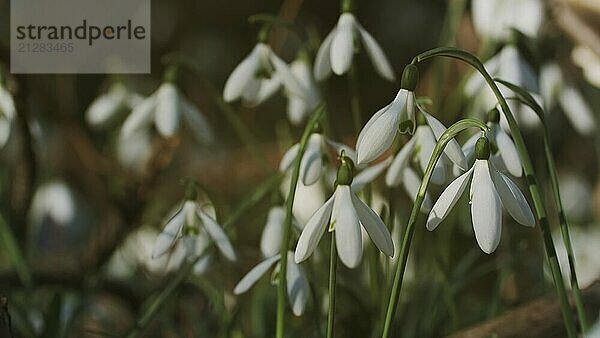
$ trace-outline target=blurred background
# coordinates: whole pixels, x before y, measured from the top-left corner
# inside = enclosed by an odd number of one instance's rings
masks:
[[[265,12],[293,22],[293,29],[275,28],[268,44],[289,64],[303,47],[313,58],[323,38],[338,21],[340,6],[338,1],[285,0],[245,1],[152,1],[152,73],[147,75],[9,75],[9,0],[0,0],[0,68],[17,109],[5,144],[0,150],[0,209],[2,232],[0,255],[1,336],[34,337],[124,336],[179,271],[165,259],[151,259],[154,242],[172,208],[184,197],[183,178],[194,178],[214,205],[218,221],[224,223],[239,256],[234,264],[216,255],[204,273],[187,277],[138,334],[145,337],[260,337],[273,336],[276,294],[267,277],[245,295],[234,296],[232,290],[241,277],[261,259],[258,245],[269,208],[280,198],[277,193],[260,194],[260,188],[276,173],[282,154],[299,139],[303,128],[287,122],[285,95],[276,95],[257,107],[222,102],[221,93],[228,75],[253,48],[260,25],[248,23],[248,16]],[[499,249],[491,256],[483,254],[473,240],[467,202],[461,204],[444,226],[432,233],[417,229],[394,331],[397,337],[431,337],[455,334],[555,292],[547,271],[539,228],[529,230],[507,222]],[[439,45],[455,45],[487,59],[503,47],[501,42],[488,42],[474,27],[470,0],[376,0],[356,1],[355,16],[384,48],[397,76],[416,54]],[[592,323],[598,319],[600,264],[600,186],[599,181],[600,137],[597,131],[581,134],[557,107],[547,117],[567,216],[571,223],[580,284],[596,293],[585,293]],[[524,49],[524,56],[538,74],[545,61],[554,61],[579,91],[597,120],[600,106],[600,3],[596,0],[543,0],[543,21],[536,35],[525,37],[531,49]],[[101,125],[90,124],[85,115],[92,102],[117,83],[145,98],[161,85],[170,55],[185,58],[190,65],[181,68],[176,83],[182,94],[206,116],[216,137],[212,144],[199,144],[186,128],[168,139],[154,133],[123,141],[118,132],[129,111],[125,109]],[[380,287],[388,279],[384,273],[366,278],[367,265],[356,270],[340,269],[337,324],[338,337],[369,337],[380,324],[381,299],[388,291]],[[462,116],[481,114],[460,90],[471,71],[450,59],[423,63],[418,94],[431,98],[431,112],[448,126]],[[324,326],[327,273],[327,260],[320,257],[307,269],[314,293],[304,317],[288,317],[289,337],[318,336]],[[320,86],[328,105],[330,138],[354,146],[356,134],[353,130],[347,77],[332,76]],[[356,56],[362,123],[393,98],[400,85],[380,79],[363,52]],[[527,128],[526,139],[551,206],[552,197],[542,157],[541,131]],[[398,202],[397,224],[406,224],[412,203],[400,188],[393,193]],[[566,264],[555,210],[550,210],[555,240]],[[560,319],[550,316],[544,328],[562,336]],[[260,198],[239,214],[235,213],[257,191]],[[313,203],[326,196],[308,195],[305,203]],[[374,182],[375,189],[386,195],[382,182]],[[540,316],[557,304],[549,303]]]

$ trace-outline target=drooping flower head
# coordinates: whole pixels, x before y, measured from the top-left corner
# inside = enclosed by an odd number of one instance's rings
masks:
[[[379,250],[391,257],[394,253],[394,247],[389,231],[381,219],[372,209],[359,199],[351,189],[354,165],[350,158],[343,154],[340,158],[341,163],[337,175],[335,193],[313,215],[304,228],[300,236],[295,253],[295,259],[297,263],[304,261],[313,253],[328,226],[330,232],[335,231],[335,236],[337,251],[342,263],[350,268],[355,268],[360,264],[362,257],[362,239],[361,224]]]
[[[481,37],[494,40],[502,40],[507,38],[511,33],[511,29],[515,29],[530,37],[536,37],[544,18],[544,8],[542,0],[476,0],[472,2],[472,13],[474,26],[477,32]]]
[[[102,94],[92,101],[85,114],[87,123],[94,128],[99,128],[104,127],[115,119],[121,114],[129,111],[139,104],[143,100],[142,96],[128,90],[123,83],[118,82],[111,85],[107,93]]]
[[[322,81],[330,75],[332,70],[337,75],[343,75],[350,69],[356,48],[356,43],[360,42],[366,51],[373,64],[378,74],[388,81],[394,81],[395,77],[394,72],[382,49],[376,41],[362,26],[347,8],[340,16],[336,25],[330,33],[326,36],[317,53],[314,69],[315,77],[318,81]]]
[[[308,116],[317,106],[321,100],[321,96],[318,87],[314,80],[312,70],[306,53],[301,51],[299,57],[289,66],[292,73],[296,78],[305,88],[305,97],[297,95],[298,94],[286,90],[285,94],[288,98],[287,111],[288,120],[294,125],[298,125],[304,121]]]
[[[475,147],[475,161],[472,167],[446,187],[432,208],[427,220],[427,229],[433,231],[448,215],[470,182],[470,199],[472,224],[477,242],[482,250],[489,254],[496,250],[500,240],[502,227],[502,205],[518,223],[531,227],[535,226],[535,219],[527,201],[516,184],[507,176],[496,169],[490,160],[490,145],[487,137],[483,136],[477,140]]]

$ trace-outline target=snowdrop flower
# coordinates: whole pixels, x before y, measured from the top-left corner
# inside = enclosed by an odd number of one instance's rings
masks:
[[[292,92],[285,92],[288,98],[287,109],[287,115],[290,122],[294,125],[298,125],[304,121],[308,116],[318,105],[321,99],[317,85],[313,78],[311,67],[305,56],[301,56],[290,65],[290,69],[292,73],[296,78],[306,89],[306,97],[296,95]]]
[[[490,156],[490,146],[487,137],[481,136],[475,146],[476,159],[474,164],[468,171],[457,178],[444,190],[432,208],[427,221],[427,229],[433,231],[448,214],[463,193],[471,178],[470,197],[472,223],[476,239],[480,247],[484,252],[489,254],[496,250],[500,240],[502,225],[502,204],[516,221],[523,225],[533,227],[536,222],[527,201],[516,184],[503,174],[497,170],[489,160]]]
[[[571,53],[571,58],[575,64],[582,68],[583,75],[588,82],[598,88],[600,88],[600,56],[595,53],[590,47],[583,45],[579,45],[573,49]]]
[[[87,123],[94,127],[100,127],[104,126],[112,120],[118,115],[126,110],[132,109],[143,100],[141,96],[127,90],[123,84],[118,83],[113,85],[112,85],[108,92],[97,97],[90,105],[86,111],[85,115]]]
[[[488,73],[494,78],[499,78],[517,85],[530,92],[534,97],[539,99],[539,90],[537,77],[533,69],[520,54],[514,45],[508,44],[495,56],[485,62],[484,66]],[[487,112],[494,108],[499,103],[492,91],[478,72],[474,72],[467,81],[465,88],[465,92],[469,97],[474,97],[476,102],[480,109]],[[514,101],[509,101],[508,103],[517,120],[525,127],[536,127],[540,122],[535,112],[525,105]],[[509,97],[513,95],[511,91],[503,86],[500,86],[500,90],[505,97]],[[508,129],[507,123],[503,114],[501,116],[501,124],[503,128]]]
[[[394,248],[391,236],[386,226],[380,218],[372,209],[359,199],[351,189],[353,165],[352,160],[348,157],[342,154],[340,167],[337,176],[337,186],[334,193],[314,214],[305,226],[298,241],[295,253],[295,262],[299,263],[307,259],[315,250],[328,225],[330,232],[335,230],[336,236],[337,252],[343,264],[350,268],[356,268],[362,260],[362,237],[361,224],[380,251],[391,257],[394,253]]]
[[[273,206],[269,211],[266,223],[261,236],[260,245],[261,252],[264,257],[271,257],[279,253],[280,251],[283,234],[285,215],[285,209],[281,206]],[[301,225],[293,219],[292,223],[298,230],[302,230]]]
[[[219,224],[212,217],[208,215],[196,201],[197,194],[194,189],[188,187],[186,194],[186,199],[182,206],[177,211],[168,221],[163,230],[156,240],[152,253],[153,258],[159,257],[171,249],[175,243],[179,238],[187,248],[187,258],[194,258],[199,248],[198,244],[204,240],[205,234],[209,237],[223,255],[230,261],[236,261],[236,256],[234,250],[227,236]]]
[[[413,64],[409,64],[405,68],[402,75],[401,88],[392,102],[375,113],[363,128],[359,134],[356,144],[358,164],[367,163],[372,161],[378,157],[390,147],[398,130],[402,133],[414,134],[416,126],[415,116],[415,112],[417,108],[416,99],[414,92],[418,81],[419,75],[417,67]]]
[[[511,29],[515,29],[530,37],[536,37],[544,17],[544,7],[541,0],[477,0],[472,2],[472,13],[474,26],[478,34],[483,37],[495,40],[503,40],[510,36]]]
[[[576,273],[579,284],[583,288],[592,284],[600,277],[600,262],[597,258],[600,254],[600,246],[598,246],[600,239],[600,229],[596,226],[582,227],[570,226],[570,237],[573,248],[576,264]],[[570,272],[566,250],[560,231],[553,231],[552,236],[556,245],[556,250],[563,275],[567,284],[570,279]]]
[[[546,112],[550,112],[558,104],[571,124],[577,132],[583,135],[591,135],[595,130],[596,124],[592,110],[584,99],[582,95],[575,87],[575,86],[564,79],[561,69],[556,63],[549,63],[541,67],[540,76],[540,88],[545,110]]]
[[[300,179],[304,185],[311,185],[317,182],[321,176],[322,172],[323,164],[322,158],[323,156],[325,144],[323,135],[319,133],[312,133],[309,137],[304,154],[302,157],[300,169]],[[297,156],[299,149],[299,145],[297,142],[285,153],[280,162],[279,168],[280,172],[285,172],[291,168]]]
[[[126,135],[119,133],[116,143],[116,153],[119,163],[123,166],[137,173],[142,174],[146,172],[148,164],[152,157],[153,150],[152,143],[152,137],[149,128],[142,128]]]
[[[325,38],[316,55],[314,70],[315,78],[319,81],[326,79],[330,74],[332,69],[336,75],[342,75],[348,71],[352,63],[353,56],[355,52],[355,41],[360,41],[364,47],[375,68],[376,72],[385,79],[389,81],[394,81],[395,77],[394,72],[382,49],[376,41],[360,24],[352,13],[346,11],[340,15],[337,25],[333,29]]]
[[[177,87],[170,81],[165,81],[156,92],[136,105],[131,113],[125,121],[122,128],[121,133],[126,137],[138,130],[153,124],[160,135],[164,137],[173,137],[179,128],[182,117],[195,137],[201,143],[210,143],[213,139],[213,133],[206,119],[203,115],[193,104],[183,97]]]
[[[310,288],[304,269],[294,261],[294,253],[288,250],[287,259],[287,269],[286,278],[288,298],[294,315],[300,316],[304,313],[309,296]],[[243,293],[250,289],[273,265],[277,264],[274,270],[272,281],[276,285],[274,279],[282,277],[279,276],[281,255],[277,254],[264,260],[249,271],[240,281],[234,289],[234,294],[238,295]]]
[[[9,91],[3,86],[0,77],[0,148],[2,148],[7,142],[10,135],[10,131],[12,122],[16,115],[16,111],[14,101]]]
[[[223,96],[225,101],[229,102],[234,101],[240,98],[247,104],[254,106],[259,104],[268,98],[273,94],[283,85],[288,94],[297,97],[304,98],[308,98],[307,90],[294,75],[286,63],[275,54],[268,45],[263,42],[259,42],[250,53],[233,71],[227,80],[224,89]]]
[[[514,143],[510,136],[499,126],[500,116],[499,109],[495,108],[488,113],[488,120],[487,125],[490,131],[486,132],[486,138],[490,141],[491,153],[490,160],[499,171],[509,173],[515,177],[522,177],[522,164],[518,152]],[[463,146],[463,151],[469,164],[475,162],[475,145],[481,135],[475,134],[467,140]],[[457,176],[465,170],[455,170]]]

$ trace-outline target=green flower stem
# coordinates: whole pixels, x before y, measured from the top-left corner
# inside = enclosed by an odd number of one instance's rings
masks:
[[[362,126],[362,122],[360,108],[360,103],[359,80],[358,75],[357,68],[353,62],[350,68],[348,74],[349,86],[351,109],[352,117],[353,124],[356,134],[360,133]]]
[[[0,243],[2,243],[2,248],[7,254],[11,264],[15,270],[23,286],[27,289],[31,289],[33,286],[33,279],[27,265],[26,261],[10,227],[8,225],[0,213]]]
[[[560,228],[563,241],[567,254],[570,272],[570,282],[579,322],[583,334],[589,328],[583,304],[581,291],[578,282],[576,273],[574,255],[569,232],[569,226],[562,202],[560,194],[558,174],[549,141],[550,139],[550,134],[544,119],[545,115],[543,109],[528,92],[511,83],[498,79],[494,80],[504,85],[513,91],[518,95],[517,100],[534,110],[542,122],[543,130],[544,131],[543,140],[545,160],[547,165],[552,187],[554,200],[558,211]]]
[[[335,237],[335,231],[331,232],[330,256],[329,279],[329,296],[327,329],[327,333],[326,338],[333,338],[334,326],[335,307],[336,287],[337,265],[337,255]]]
[[[292,213],[295,193],[299,178],[300,166],[302,158],[306,149],[308,139],[315,126],[323,115],[325,110],[325,105],[321,104],[316,108],[306,126],[300,141],[299,146],[298,153],[294,162],[288,195],[285,204],[286,210],[286,214],[284,222],[284,231],[280,252],[284,258],[289,249],[290,243],[292,220]],[[286,281],[285,277],[287,273],[287,259],[281,259],[280,264],[280,277],[278,281],[277,298],[276,338],[283,338],[284,330],[284,316],[286,300]]]
[[[488,129],[484,123],[478,120],[468,118],[459,121],[454,124],[443,133],[437,142],[425,172],[415,201],[410,216],[408,223],[403,236],[398,259],[393,283],[390,295],[383,328],[382,337],[387,338],[390,334],[391,323],[395,315],[403,278],[410,248],[411,241],[415,230],[415,224],[420,213],[421,206],[424,200],[434,167],[448,142],[464,129],[475,127],[483,131]]]
[[[553,278],[559,298],[561,309],[567,332],[569,337],[576,337],[576,331],[575,322],[569,306],[568,297],[562,277],[557,255],[551,235],[550,228],[545,207],[539,186],[538,186],[532,162],[526,148],[524,140],[517,123],[505,99],[493,79],[487,72],[481,61],[471,54],[467,52],[456,48],[446,47],[440,47],[422,53],[415,57],[416,62],[420,62],[433,57],[438,56],[448,57],[460,60],[472,66],[482,75],[497,99],[507,120],[510,130],[521,160],[528,184],[530,193],[532,197],[537,218],[540,224],[543,235],[546,252]]]

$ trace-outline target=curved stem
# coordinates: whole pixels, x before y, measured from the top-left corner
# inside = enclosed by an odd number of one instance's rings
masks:
[[[330,257],[329,280],[329,296],[327,330],[327,338],[332,338],[334,330],[335,301],[336,286],[337,264],[337,257],[335,237],[335,231],[331,232]]]
[[[545,207],[539,186],[538,186],[532,162],[526,147],[524,140],[517,123],[505,99],[494,81],[481,62],[473,55],[465,51],[459,49],[447,47],[441,47],[424,52],[415,57],[416,62],[420,62],[433,57],[438,56],[448,57],[460,60],[474,67],[484,78],[486,82],[495,95],[506,118],[525,173],[529,188],[534,204],[534,209],[542,231],[547,257],[559,298],[561,309],[567,332],[569,337],[576,337],[576,330],[574,318],[571,312],[563,279],[561,273],[557,255],[551,235],[550,228]]]
[[[427,189],[435,166],[443,151],[447,143],[459,133],[467,128],[476,127],[485,132],[488,128],[482,122],[474,119],[463,119],[454,124],[444,132],[437,142],[425,172],[417,195],[410,216],[406,229],[403,236],[396,268],[394,279],[386,313],[382,336],[384,338],[389,337],[390,333],[391,323],[395,315],[398,301],[411,243],[412,237],[414,233],[416,220],[420,212],[421,206],[425,198]]]
[[[325,106],[321,104],[316,109],[312,115],[305,128],[299,144],[298,153],[295,160],[290,182],[289,192],[285,203],[286,209],[286,214],[284,222],[284,230],[280,253],[287,253],[289,249],[291,233],[293,204],[297,185],[299,178],[300,164],[305,151],[309,136],[317,123],[325,111]],[[277,304],[276,335],[277,338],[283,338],[285,305],[286,301],[286,278],[279,278],[277,293]],[[280,276],[287,276],[287,259],[282,259],[280,263]]]

